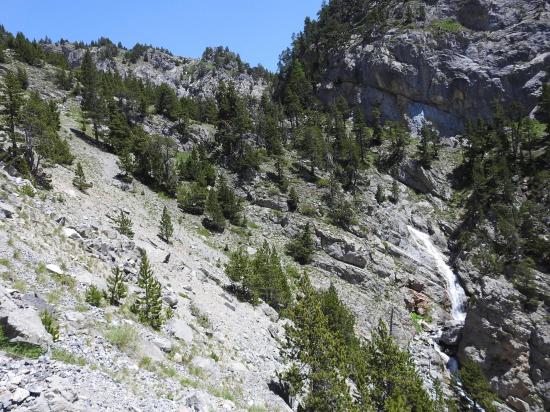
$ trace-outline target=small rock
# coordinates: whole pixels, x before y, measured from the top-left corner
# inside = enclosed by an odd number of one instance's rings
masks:
[[[60,275],[64,275],[64,272],[58,265],[54,264],[48,264],[47,266],[46,264],[46,269],[53,273]]]
[[[62,231],[64,236],[74,240],[78,240],[82,238],[81,237],[77,231],[71,228],[64,227]]]
[[[22,388],[17,388],[13,393],[11,397],[11,402],[16,404],[20,404],[30,396],[30,392],[26,389]]]
[[[16,212],[14,207],[8,204],[1,202],[0,203],[0,217],[2,216],[6,218],[12,218],[15,213]]]

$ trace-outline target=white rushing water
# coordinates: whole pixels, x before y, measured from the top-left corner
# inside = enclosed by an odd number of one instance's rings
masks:
[[[465,307],[466,297],[463,289],[460,285],[457,277],[448,265],[447,265],[445,257],[442,252],[437,249],[431,240],[429,235],[418,230],[410,226],[407,227],[416,243],[430,255],[435,261],[439,274],[445,278],[447,285],[447,290],[451,303],[451,315],[454,320],[461,322],[465,321],[466,314]]]
[[[433,244],[429,235],[418,230],[408,225],[408,229],[417,245],[421,248],[434,259],[439,274],[444,277],[447,284],[447,290],[451,303],[451,317],[462,325],[466,317],[465,305],[466,307],[466,296],[464,291],[460,284],[456,275],[448,265],[445,257],[441,251]],[[465,404],[468,410],[472,410],[478,412],[485,412],[483,408],[474,401],[464,389],[460,380],[457,374],[459,366],[457,359],[444,353],[439,343],[442,331],[440,330],[433,335],[431,339],[434,350],[438,353],[446,365],[448,370],[456,377],[455,384],[455,389],[459,397]]]

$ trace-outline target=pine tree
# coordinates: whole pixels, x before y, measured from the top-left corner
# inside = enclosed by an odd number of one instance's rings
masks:
[[[287,204],[289,211],[293,212],[297,210],[299,202],[299,197],[297,192],[294,186],[292,186],[289,193],[287,201]]]
[[[418,154],[421,165],[426,168],[430,168],[432,160],[438,156],[438,137],[437,133],[433,127],[427,122],[423,122],[422,127],[420,133],[420,142],[418,146]]]
[[[133,238],[134,234],[133,230],[132,229],[132,221],[121,209],[119,217],[115,220],[116,226],[117,231],[122,234],[130,238]]]
[[[380,321],[378,326],[372,334],[371,338],[365,345],[361,345],[355,353],[351,362],[356,385],[361,396],[361,403],[363,408],[369,410],[389,410],[399,404],[413,405],[416,411],[430,411],[434,410],[433,402],[423,386],[422,379],[416,371],[414,363],[409,353],[401,349],[394,340],[384,322]]]
[[[126,297],[128,289],[126,283],[126,277],[123,271],[118,266],[112,269],[112,275],[107,277],[107,298],[110,304],[116,306],[120,305],[121,300]]]
[[[77,165],[75,173],[75,177],[73,179],[72,184],[79,190],[84,193],[85,193],[87,189],[93,186],[92,184],[87,182],[85,176],[82,166],[80,162],[78,162]]]
[[[89,50],[86,50],[81,65],[79,75],[79,79],[82,85],[82,94],[81,109],[92,122],[95,140],[98,140],[100,136],[100,127],[104,120],[106,113],[105,101],[103,99],[100,93],[99,82],[100,77]]]
[[[287,244],[287,253],[297,262],[303,265],[311,262],[311,258],[315,250],[315,245],[311,230],[309,221],[305,226],[303,231]]]
[[[17,148],[17,144],[18,134],[16,130],[19,123],[21,109],[24,103],[23,92],[21,85],[16,75],[12,71],[7,71],[3,78],[3,82],[0,91],[0,114],[4,118],[5,128],[12,142],[12,152],[16,154]]]
[[[243,220],[242,211],[242,205],[241,201],[237,197],[233,189],[229,187],[226,178],[222,175],[219,180],[217,193],[218,197],[218,201],[222,209],[224,217],[229,220],[232,224],[237,225],[241,225]]]
[[[70,153],[70,149],[67,142],[59,137],[58,132],[60,126],[59,113],[54,102],[43,100],[37,92],[31,92],[22,109],[20,117],[20,127],[23,132],[24,144],[24,157],[27,165],[36,177],[44,159],[52,163],[67,164],[71,164],[74,158]]]
[[[281,376],[282,380],[289,385],[289,395],[295,397],[300,395],[303,400],[301,405],[305,411],[356,411],[346,380],[346,354],[337,337],[331,330],[327,316],[323,311],[320,296],[313,288],[306,273],[301,278],[299,285],[300,299],[290,312],[290,319],[294,322],[287,326],[286,331],[287,343],[283,350],[283,355],[290,367]]]
[[[154,277],[153,272],[148,261],[146,254],[142,254],[142,260],[138,277],[138,285],[142,290],[137,298],[133,308],[142,323],[147,324],[155,329],[159,329],[161,327],[164,320],[162,314],[162,295],[160,282]]]
[[[164,206],[160,222],[159,233],[159,237],[165,241],[165,242],[169,243],[174,231],[173,226],[171,221],[171,217],[165,205]]]
[[[372,121],[373,130],[372,141],[374,145],[378,146],[382,144],[383,136],[383,132],[384,122],[383,124],[381,113],[379,108],[375,107],[372,112],[372,116],[373,122]]]
[[[203,220],[203,225],[208,229],[214,232],[222,233],[224,231],[226,222],[223,213],[222,209],[218,201],[218,196],[217,191],[213,188],[211,188],[208,194],[205,206],[205,217]]]
[[[103,295],[102,291],[96,286],[95,285],[91,285],[86,289],[85,296],[85,301],[91,305],[96,307],[100,307],[102,303]]]
[[[178,205],[184,212],[189,213],[195,215],[202,215],[204,212],[207,195],[207,189],[203,186],[196,182],[189,187],[181,185],[177,192],[177,199]]]

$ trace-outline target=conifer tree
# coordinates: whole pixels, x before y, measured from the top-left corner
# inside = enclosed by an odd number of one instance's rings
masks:
[[[416,411],[430,411],[434,410],[433,402],[423,387],[422,380],[415,369],[414,363],[409,353],[401,349],[392,337],[383,321],[380,321],[369,341],[355,352],[352,362],[358,390],[361,395],[362,404],[363,408],[378,410],[390,410],[390,405],[394,406],[403,402],[408,405],[414,405]]]
[[[145,252],[142,256],[142,260],[138,277],[138,286],[142,289],[137,298],[133,308],[142,323],[147,324],[155,329],[159,329],[164,321],[162,313],[162,295],[160,282],[154,277],[153,272],[148,261]]]
[[[225,220],[222,209],[218,201],[218,196],[217,191],[213,188],[211,188],[208,194],[205,206],[205,217],[203,220],[203,225],[208,229],[215,232],[222,233],[225,228]]]
[[[311,230],[309,221],[305,226],[303,231],[287,244],[287,253],[297,262],[303,265],[311,262],[311,257],[313,254],[315,249],[315,245]]]
[[[137,282],[137,283],[139,287],[144,288],[145,285],[148,279],[153,276],[153,272],[147,254],[143,251],[141,258],[140,268],[138,273]]]
[[[323,311],[320,297],[311,284],[305,273],[300,280],[299,287],[301,298],[290,312],[290,318],[293,322],[286,327],[287,345],[283,350],[283,355],[287,360],[290,366],[281,376],[282,380],[289,385],[289,395],[295,397],[302,395],[303,402],[301,406],[307,411],[356,411],[346,380],[346,363],[345,352],[339,344],[338,338],[331,330],[327,316]]]
[[[119,217],[115,220],[116,226],[117,231],[122,234],[125,235],[130,238],[133,238],[134,234],[134,233],[132,229],[132,221],[121,209]]]
[[[383,127],[384,125],[382,119],[381,113],[379,108],[375,107],[372,112],[373,123],[372,121],[373,130],[372,141],[374,145],[378,146],[382,144],[383,134]]]
[[[171,217],[165,205],[164,206],[160,222],[159,233],[159,237],[165,241],[165,242],[170,243],[170,240],[173,234],[173,226],[171,221]]]
[[[18,134],[16,130],[19,123],[21,109],[24,103],[23,92],[21,85],[16,75],[12,71],[7,71],[3,78],[3,82],[0,89],[0,115],[4,118],[5,128],[12,143],[12,151],[14,154],[17,150],[17,144]]]
[[[118,266],[112,269],[112,275],[107,277],[107,298],[110,304],[116,306],[120,305],[121,300],[126,297],[128,289],[126,283],[126,277],[123,271]]]
[[[424,121],[420,133],[420,142],[418,146],[418,154],[421,165],[426,168],[430,168],[432,160],[438,156],[438,137],[437,133],[431,125]]]
[[[297,210],[299,202],[299,197],[297,192],[294,186],[292,186],[289,193],[287,201],[287,205],[289,209],[289,211],[293,212]]]
[[[73,179],[72,184],[79,190],[84,193],[85,193],[87,189],[93,186],[92,184],[87,182],[85,176],[82,166],[80,162],[78,162],[77,165],[75,173],[75,177]]]
[[[207,195],[207,189],[203,186],[196,182],[193,182],[189,188],[183,185],[180,186],[177,192],[177,197],[178,205],[184,212],[189,213],[195,215],[202,215],[204,212]]]
[[[218,197],[218,201],[222,209],[224,217],[229,220],[232,224],[236,225],[240,225],[243,221],[242,210],[242,205],[240,199],[237,198],[233,189],[229,187],[226,178],[222,175],[219,180],[217,193]]]
[[[100,136],[100,127],[104,120],[106,112],[105,103],[100,93],[99,84],[99,74],[92,58],[90,51],[86,50],[80,69],[79,78],[82,85],[82,96],[81,109],[92,122],[95,139],[98,140]]]

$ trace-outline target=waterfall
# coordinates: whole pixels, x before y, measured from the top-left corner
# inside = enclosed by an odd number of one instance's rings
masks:
[[[434,259],[439,274],[444,277],[447,285],[446,289],[451,303],[451,317],[461,325],[464,323],[466,316],[465,305],[466,307],[466,295],[455,274],[446,262],[446,259],[442,252],[434,245],[429,235],[418,230],[408,225],[408,229],[415,243]],[[439,329],[431,339],[434,350],[438,353],[446,365],[448,370],[456,377],[455,388],[459,397],[463,400],[470,410],[484,412],[483,408],[470,398],[463,388],[460,380],[457,376],[458,366],[458,361],[454,356],[450,356],[445,353],[439,345],[439,341],[442,332]]]
[[[426,251],[435,261],[439,274],[444,277],[447,285],[447,290],[451,303],[451,315],[454,321],[455,320],[462,323],[465,321],[466,314],[465,307],[466,297],[463,289],[460,285],[457,277],[446,262],[445,256],[435,247],[428,234],[421,232],[408,225],[408,229],[416,243]]]

